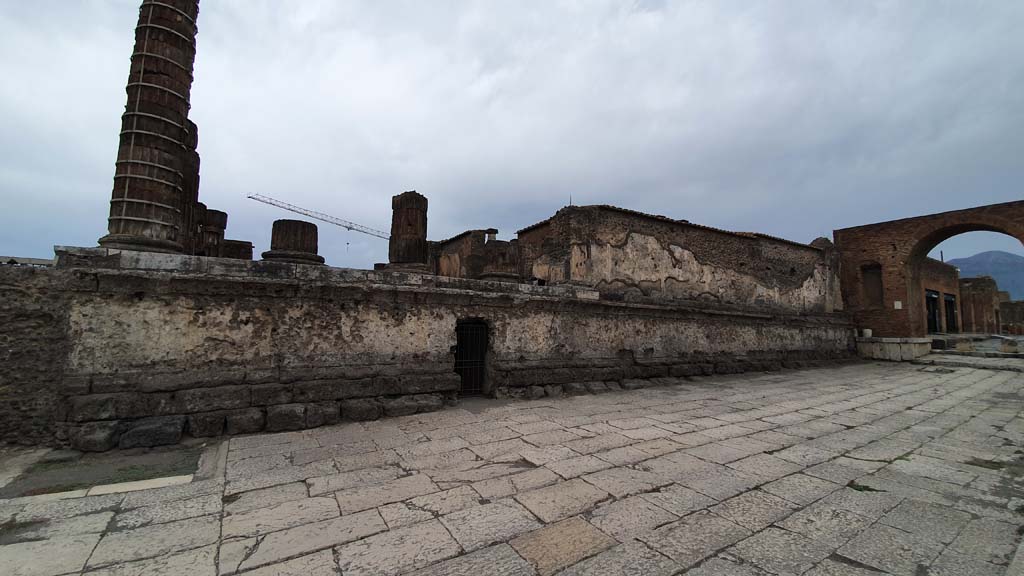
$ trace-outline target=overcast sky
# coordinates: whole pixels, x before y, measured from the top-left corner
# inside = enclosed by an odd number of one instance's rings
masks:
[[[804,242],[848,226],[1024,198],[1024,2],[868,1],[470,0],[202,0],[191,118],[199,124],[203,202],[230,213],[228,235],[267,250],[272,221],[289,214],[244,198],[249,193],[264,194],[386,231],[390,226],[390,196],[414,188],[430,198],[429,237],[438,240],[472,228],[497,227],[503,240],[567,204],[612,204],[733,230],[762,232]],[[91,246],[104,234],[138,0],[0,0],[0,254],[49,257],[54,244]],[[334,266],[366,267],[387,259],[387,242],[323,224],[320,228],[321,254]],[[946,259],[995,248],[1024,254],[1021,244],[1003,235],[976,233],[943,244]]]

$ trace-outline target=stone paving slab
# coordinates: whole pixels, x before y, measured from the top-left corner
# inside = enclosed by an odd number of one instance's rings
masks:
[[[813,576],[1019,574],[1024,560],[1016,558],[1024,512],[1024,373],[956,367],[940,372],[906,364],[861,363],[814,370],[692,379],[660,379],[619,392],[600,382],[604,394],[501,403],[288,433],[255,435],[224,440],[224,467],[216,477],[135,492],[87,496],[89,490],[0,501],[0,574],[56,576],[70,575],[251,574],[255,576],[302,574],[535,575],[734,575],[803,574]]]

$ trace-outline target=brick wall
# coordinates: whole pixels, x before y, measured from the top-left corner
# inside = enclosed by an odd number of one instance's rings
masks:
[[[960,289],[962,300],[962,312],[964,332],[984,334],[1001,334],[1000,304],[1001,305],[998,287],[996,281],[990,277],[978,277],[960,279]]]
[[[841,258],[841,280],[843,300],[859,328],[871,328],[878,337],[920,337],[926,334],[927,324],[923,307],[924,289],[921,283],[920,268],[927,254],[942,241],[962,233],[977,230],[1000,231],[1024,241],[1024,200],[849,228],[834,231],[834,239]],[[883,303],[877,307],[864,301],[864,266],[877,266],[882,269]]]

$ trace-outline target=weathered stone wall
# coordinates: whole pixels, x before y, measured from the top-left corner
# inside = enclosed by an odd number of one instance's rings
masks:
[[[520,233],[520,245],[527,276],[543,280],[549,284],[569,283],[594,287],[606,298],[640,302],[697,301],[713,305],[764,309],[782,309],[797,312],[831,312],[842,307],[836,271],[823,249],[755,234],[729,232],[607,206],[565,207],[548,221]]]
[[[939,333],[959,332],[961,323],[959,310],[961,303],[959,273],[956,267],[931,258],[925,258],[922,262],[920,271],[922,289],[931,290],[939,293]],[[955,326],[950,326],[945,307],[945,299],[947,295],[954,296],[956,305],[955,319]],[[919,303],[924,309],[922,313],[927,319],[927,308],[926,299],[922,298]]]
[[[1001,321],[1003,326],[1003,332],[1012,335],[1024,335],[1024,301],[1010,301],[1002,300],[1000,304]]]
[[[519,271],[519,261],[517,241],[501,241],[494,238],[498,230],[492,229],[467,231],[447,240],[431,243],[431,258],[433,262],[433,269],[436,274],[447,277],[477,279],[492,277],[498,277],[517,282],[522,280]]]
[[[968,333],[989,334],[997,334],[1001,333],[1000,322],[1000,302],[998,286],[994,279],[986,276],[974,278],[960,278],[960,291],[962,299],[962,311],[963,331]]]
[[[0,283],[8,296],[3,308],[8,369],[2,390],[3,440],[40,442],[51,438],[89,450],[175,441],[182,431],[197,436],[312,427],[344,419],[361,420],[434,409],[455,401],[460,383],[452,368],[456,321],[482,317],[491,327],[487,391],[494,395],[533,396],[581,389],[586,382],[627,382],[631,379],[772,369],[849,355],[853,332],[844,318],[832,315],[777,315],[599,301],[596,292],[568,287],[543,287],[396,273],[380,273],[271,262],[255,262],[91,249],[61,253],[56,270],[0,268]],[[22,420],[34,423],[31,435],[20,429]]]

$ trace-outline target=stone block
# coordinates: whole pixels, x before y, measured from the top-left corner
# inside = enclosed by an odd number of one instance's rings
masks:
[[[560,385],[548,385],[544,387],[545,393],[548,397],[557,398],[563,396],[563,387]]]
[[[403,396],[396,398],[386,398],[382,400],[383,409],[386,416],[401,416],[414,414],[418,412],[426,412],[438,410],[443,407],[444,402],[442,397],[437,394],[423,394],[411,396]]]
[[[262,409],[256,408],[247,409],[228,412],[226,415],[226,433],[231,435],[258,432],[264,429],[266,417]]]
[[[302,404],[285,404],[287,405],[271,406],[267,408],[266,423],[266,431],[271,432],[298,430],[303,429],[306,424],[305,414],[306,410],[306,405]]]
[[[223,433],[225,425],[225,414],[222,412],[209,412],[205,413],[193,414],[188,416],[188,433],[194,438],[219,436]]]
[[[148,417],[131,425],[120,437],[119,446],[123,449],[141,447],[148,447],[175,444],[179,442],[187,419],[183,416]]]
[[[703,372],[699,364],[682,364],[671,366],[668,374],[673,377],[686,377],[702,375]]]
[[[337,399],[341,397],[342,392],[341,381],[333,380],[318,380],[314,381],[298,382],[293,385],[292,392],[292,400],[295,402],[312,402]]]
[[[190,389],[176,392],[174,398],[177,405],[177,410],[183,413],[191,413],[215,410],[234,409],[249,407],[251,396],[249,386],[225,386],[223,387]]]
[[[573,396],[584,395],[589,393],[585,385],[586,384],[574,382],[572,383],[567,383],[563,385],[563,389],[566,395]]]
[[[149,395],[130,393],[119,393],[117,394],[96,394],[76,397],[72,398],[69,417],[73,422],[81,422],[145,417],[157,413],[157,403],[165,398],[156,398],[162,395]]]
[[[545,390],[544,386],[531,386],[527,388],[527,397],[530,399],[539,399],[545,397]]]
[[[291,403],[293,398],[290,385],[282,384],[262,384],[252,386],[251,391],[252,405],[257,406],[262,406],[284,404]]]
[[[77,428],[73,428],[70,437],[72,447],[83,452],[102,452],[114,448],[118,442],[121,425],[118,421],[108,421],[106,422],[95,422],[87,423]]]
[[[650,386],[650,382],[646,380],[636,379],[625,379],[620,384],[623,389],[628,390],[635,390],[643,388]]]
[[[586,387],[587,391],[593,394],[598,394],[608,392],[607,386],[604,382],[598,381],[591,381],[584,384]]]
[[[382,404],[376,398],[363,398],[361,399],[353,399],[341,400],[340,405],[341,417],[346,420],[357,421],[364,421],[375,420],[381,417],[383,410]]]
[[[322,402],[306,405],[306,428],[313,428],[326,425],[337,424],[340,420],[340,408],[338,402]]]

